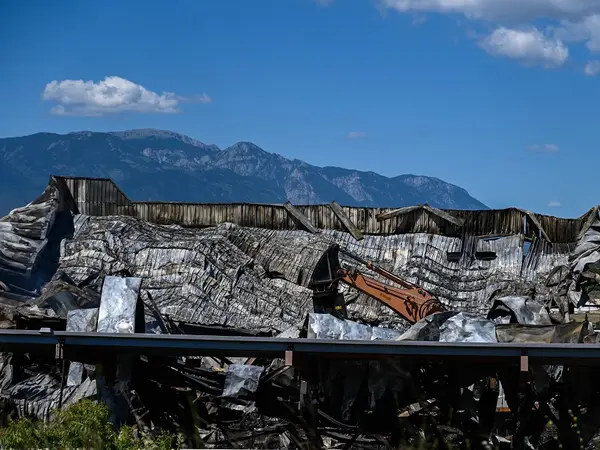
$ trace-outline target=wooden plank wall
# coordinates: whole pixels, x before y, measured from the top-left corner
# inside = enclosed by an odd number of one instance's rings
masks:
[[[133,211],[129,200],[125,194],[109,179],[98,179],[67,177],[56,177],[61,179],[67,186],[80,213],[95,216],[122,215],[132,215]]]
[[[297,228],[297,223],[281,204],[218,204],[151,202],[131,202],[112,180],[68,177],[55,177],[65,181],[78,208],[81,213],[95,216],[118,215],[131,215],[150,222],[165,224],[177,224],[190,227],[209,227],[225,222],[231,222],[243,226],[283,230]],[[470,211],[466,210],[445,210],[450,214],[465,221],[461,231],[443,219],[419,209],[382,221],[376,219],[377,214],[393,211],[393,208],[374,208],[341,206],[342,211],[362,233],[379,235],[413,233],[427,233],[448,236],[456,236],[463,233],[479,236],[504,236],[521,233],[533,238],[539,234],[524,211],[514,208],[499,210]],[[593,209],[577,219],[565,219],[538,214],[534,214],[552,242],[574,242],[592,211],[597,211]],[[346,231],[344,224],[338,219],[328,204],[322,205],[294,205],[316,228]]]

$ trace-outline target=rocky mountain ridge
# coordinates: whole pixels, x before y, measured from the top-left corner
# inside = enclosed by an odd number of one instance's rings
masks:
[[[239,142],[225,149],[206,144],[184,135],[168,131],[149,129],[138,129],[118,132],[96,132],[84,131],[65,134],[39,133],[27,136],[0,139],[0,215],[35,198],[46,184],[50,174],[112,178],[132,200],[204,202],[253,202],[280,203],[288,200],[295,204],[327,203],[333,200],[345,205],[360,206],[397,207],[425,203],[442,208],[471,209],[488,209],[485,205],[470,196],[466,190],[433,177],[405,175],[390,178],[374,173],[334,167],[318,167],[297,159],[292,160],[275,153],[270,153],[250,142]]]

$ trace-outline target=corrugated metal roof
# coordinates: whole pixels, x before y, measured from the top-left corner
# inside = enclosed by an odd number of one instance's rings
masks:
[[[557,265],[567,264],[571,245],[539,243],[530,247],[530,251],[524,256],[522,235],[514,235],[491,240],[475,240],[476,249],[495,252],[497,257],[491,261],[465,257],[455,262],[448,260],[448,252],[460,252],[463,245],[462,239],[431,234],[413,234],[382,236],[367,236],[361,241],[356,241],[347,233],[328,230],[327,234],[337,241],[348,250],[366,259],[374,261],[385,268],[422,287],[433,294],[452,309],[481,313],[487,312],[491,306],[489,301],[492,294],[500,289],[507,293],[523,293],[535,286],[536,294],[542,298],[548,293],[545,285],[548,274]],[[394,322],[396,318],[388,308],[369,298],[345,288],[348,295],[358,295],[359,301],[349,307],[350,311],[374,321]],[[352,260],[343,260],[344,264],[353,266]],[[385,281],[372,273],[370,275]],[[365,268],[359,267],[364,273]]]

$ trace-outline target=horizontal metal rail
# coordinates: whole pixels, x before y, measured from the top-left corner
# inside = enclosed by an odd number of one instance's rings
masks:
[[[54,351],[56,345],[61,344],[65,354],[84,354],[89,358],[102,354],[131,354],[151,356],[174,356],[213,355],[284,357],[286,351],[290,351],[299,356],[313,356],[322,358],[375,359],[390,357],[424,358],[433,360],[458,359],[473,362],[517,362],[521,356],[526,356],[534,363],[548,363],[600,365],[600,344],[534,344],[512,343],[493,344],[475,343],[455,343],[423,341],[357,341],[310,339],[288,339],[253,337],[134,334],[85,333],[54,331],[0,330],[0,351],[29,352]]]

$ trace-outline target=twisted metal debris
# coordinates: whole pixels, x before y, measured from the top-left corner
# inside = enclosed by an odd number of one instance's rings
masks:
[[[371,236],[328,229],[315,233],[299,230],[270,230],[223,223],[202,229],[152,223],[130,215],[92,216],[80,214],[65,183],[53,180],[40,198],[0,220],[0,326],[4,328],[49,328],[101,332],[181,333],[284,336],[331,339],[432,340],[447,342],[549,342],[596,343],[597,335],[589,321],[572,322],[573,308],[596,302],[600,272],[600,221],[589,220],[579,242],[555,244],[536,237],[526,252],[519,233],[486,240],[465,233],[462,237],[420,233]],[[424,429],[438,448],[502,444],[504,435],[513,438],[513,447],[576,448],[596,442],[600,396],[589,368],[531,366],[521,371],[512,366],[492,367],[483,363],[459,367],[449,362],[394,360],[362,362],[312,360],[288,366],[284,360],[201,358],[136,359],[122,355],[70,362],[66,367],[34,351],[25,355],[2,354],[0,358],[0,391],[2,416],[32,415],[48,421],[53,409],[85,397],[98,397],[109,404],[115,425],[131,421],[144,433],[158,426],[185,433],[189,446],[229,447],[234,444],[262,448],[391,448],[422,439]],[[335,244],[376,263],[435,294],[451,311],[431,315],[409,328],[405,321],[373,300],[346,287],[343,292],[350,320],[314,312],[311,282],[317,265]],[[502,420],[499,396],[517,420],[514,427]],[[476,222],[471,216],[457,219],[438,214],[453,226]],[[527,215],[541,229],[548,229],[545,219]],[[569,425],[573,416],[579,417],[577,431]],[[341,256],[342,264],[352,267],[353,262]]]

